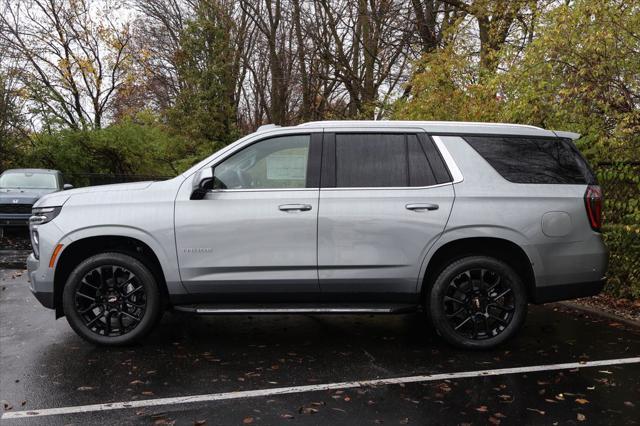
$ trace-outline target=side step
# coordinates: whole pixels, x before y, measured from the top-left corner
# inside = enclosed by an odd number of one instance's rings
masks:
[[[221,303],[219,304],[204,304],[182,305],[174,306],[174,310],[184,312],[199,314],[396,314],[414,312],[418,309],[418,305],[412,304],[357,303],[353,304],[317,303],[300,303],[296,304],[286,303],[260,304]]]

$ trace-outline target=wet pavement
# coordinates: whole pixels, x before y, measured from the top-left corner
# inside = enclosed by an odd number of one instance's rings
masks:
[[[640,328],[571,310],[558,305],[532,306],[525,326],[517,337],[494,351],[472,352],[457,350],[445,345],[427,325],[421,314],[390,316],[245,316],[196,317],[187,314],[167,313],[157,328],[142,344],[129,348],[97,348],[77,338],[64,319],[54,321],[53,312],[42,307],[29,292],[24,272],[0,269],[0,397],[8,413],[62,407],[332,383],[588,361],[640,357]],[[524,372],[488,377],[475,377],[337,389],[191,403],[178,402],[167,405],[17,419],[0,419],[2,425],[63,424],[390,424],[640,424],[640,363],[615,365],[550,371]]]

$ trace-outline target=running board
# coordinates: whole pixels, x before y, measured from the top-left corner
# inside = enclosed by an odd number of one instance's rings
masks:
[[[279,303],[269,304],[239,304],[226,303],[222,304],[208,304],[180,305],[174,306],[174,310],[184,312],[199,314],[397,314],[417,311],[418,306],[414,304],[384,304],[380,303],[354,304],[335,304],[321,303],[283,304]]]

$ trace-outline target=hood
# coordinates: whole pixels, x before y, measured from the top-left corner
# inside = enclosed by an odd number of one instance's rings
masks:
[[[142,190],[147,188],[153,184],[153,181],[146,181],[144,182],[137,182],[116,184],[85,187],[74,189],[61,191],[49,194],[41,198],[35,207],[60,206],[64,204],[71,196],[80,194],[91,193],[96,193],[114,191],[121,191]]]
[[[0,191],[0,204],[34,204],[38,199],[47,194],[58,191],[55,189],[25,189],[3,188]]]

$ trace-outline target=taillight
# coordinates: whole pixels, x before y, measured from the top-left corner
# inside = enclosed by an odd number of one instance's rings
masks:
[[[599,186],[589,185],[584,196],[587,215],[592,229],[596,231],[600,231],[602,224],[602,212],[603,194],[601,189]]]

